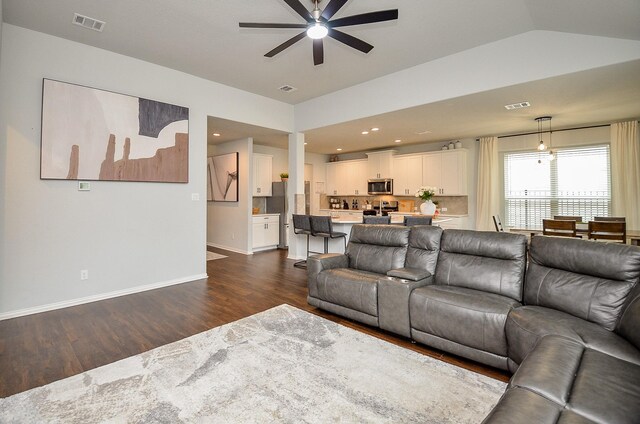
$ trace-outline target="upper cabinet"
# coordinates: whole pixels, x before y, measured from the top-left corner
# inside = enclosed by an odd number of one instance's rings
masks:
[[[327,163],[326,168],[326,193],[329,195],[367,195],[367,160],[350,160],[352,161],[336,162]]]
[[[268,197],[272,196],[272,156],[270,155],[259,154],[253,153],[253,184],[252,195],[255,197]]]
[[[467,150],[463,149],[458,149],[450,151],[442,151],[422,155],[422,185],[429,186],[434,186],[438,188],[436,195],[447,196],[468,195],[467,182]]]
[[[367,169],[367,179],[393,178],[393,166],[392,162],[395,151],[390,150],[386,151],[367,153],[368,158]]]
[[[341,175],[344,169],[341,162],[331,162],[326,164],[326,185],[325,190],[328,195],[339,195],[341,188],[339,185],[340,181],[344,179],[344,175]]]
[[[420,155],[413,155],[409,156],[398,156],[393,158],[393,180],[394,178],[393,185],[394,195],[399,196],[413,196],[419,189],[422,184],[423,170],[423,157]]]

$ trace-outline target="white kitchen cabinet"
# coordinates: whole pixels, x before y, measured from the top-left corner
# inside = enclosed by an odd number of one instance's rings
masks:
[[[363,195],[367,194],[367,160],[353,160],[351,161],[332,162],[326,164],[326,191],[327,195],[341,195],[346,196]]]
[[[326,186],[325,190],[327,195],[340,195],[342,190],[341,184],[344,179],[344,168],[341,162],[331,162],[326,164]]]
[[[393,165],[392,161],[395,150],[367,153],[368,158],[367,167],[367,179],[392,178],[393,172]]]
[[[344,174],[346,186],[345,193],[341,193],[339,194],[352,195],[367,195],[367,180],[368,160],[354,160],[352,161],[347,161],[343,162],[345,169]]]
[[[443,229],[469,229],[469,221],[468,216],[449,216],[446,215],[438,217],[442,220],[446,220],[446,222],[441,222],[436,224]]]
[[[280,218],[278,214],[271,214],[269,215],[258,215],[252,216],[252,231],[253,239],[252,246],[254,250],[263,250],[276,247],[279,243],[279,220]]]
[[[394,195],[399,196],[414,196],[422,184],[423,175],[423,159],[421,155],[412,155],[410,156],[399,156],[393,158],[393,179]]]
[[[422,185],[427,186],[433,186],[438,188],[437,196],[459,196],[468,194],[467,185],[467,153],[466,149],[455,149],[457,150],[435,152],[422,155]]]
[[[272,157],[273,156],[253,153],[253,184],[252,195],[255,197],[268,197],[272,196]]]

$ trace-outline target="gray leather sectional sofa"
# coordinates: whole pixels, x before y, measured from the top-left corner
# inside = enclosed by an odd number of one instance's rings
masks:
[[[329,254],[310,257],[308,263],[309,303],[337,314],[411,338],[421,343],[514,373],[503,397],[486,419],[485,423],[640,423],[640,248],[563,238],[533,237],[528,254],[525,236],[507,233],[446,230],[430,226],[407,227],[372,225],[355,225],[345,254]]]

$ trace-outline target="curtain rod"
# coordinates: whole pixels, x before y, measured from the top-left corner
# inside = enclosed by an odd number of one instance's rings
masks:
[[[543,133],[548,133],[559,132],[576,130],[605,127],[608,127],[612,124],[602,124],[600,125],[596,125],[579,127],[562,129],[555,130],[549,131],[543,131]],[[539,134],[535,131],[533,132],[523,133],[506,135],[498,136],[498,139],[522,136]],[[476,141],[479,141],[480,139],[476,137]]]

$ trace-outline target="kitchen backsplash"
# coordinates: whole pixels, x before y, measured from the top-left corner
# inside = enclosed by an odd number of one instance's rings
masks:
[[[358,209],[365,209],[366,202],[391,201],[406,201],[405,204],[413,202],[413,209],[418,211],[422,200],[413,196],[392,196],[388,195],[382,196],[356,196],[352,197],[346,196],[329,196],[325,194],[320,194],[320,209],[330,209],[330,198],[339,199],[341,205],[346,201],[350,210],[355,199],[358,203]],[[468,196],[434,196],[433,200],[438,203],[438,207],[448,209],[440,213],[455,215],[464,215],[468,214]]]

